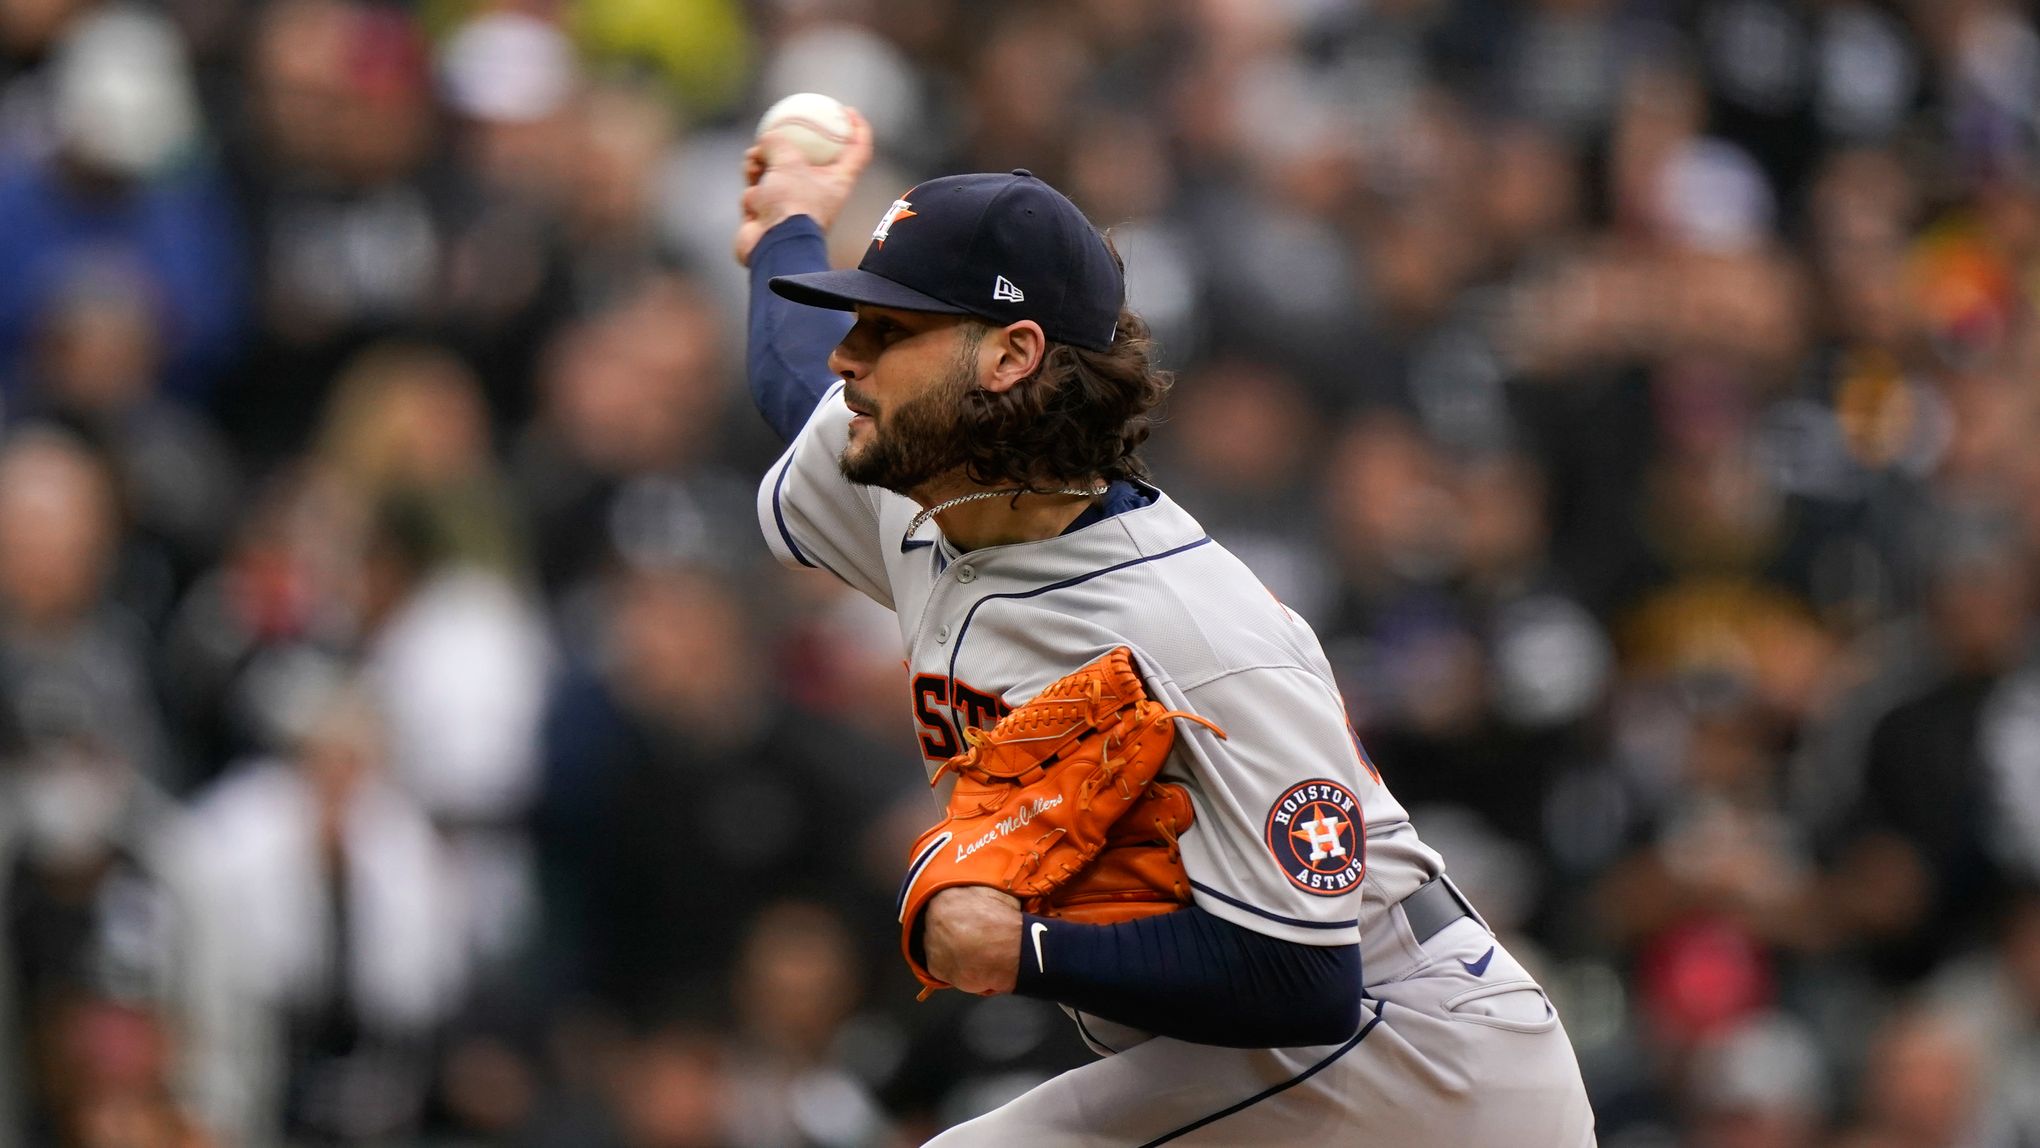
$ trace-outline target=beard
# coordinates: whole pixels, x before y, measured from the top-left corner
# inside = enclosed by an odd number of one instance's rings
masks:
[[[874,409],[870,438],[860,447],[854,443],[846,445],[839,459],[839,469],[849,482],[883,488],[904,495],[962,464],[967,419],[966,399],[976,384],[977,339],[968,339],[943,379],[925,392],[898,403],[889,410]],[[848,385],[845,392],[861,406],[873,406]]]

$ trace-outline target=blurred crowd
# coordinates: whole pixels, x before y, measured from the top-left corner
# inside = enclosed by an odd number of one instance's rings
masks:
[[[1157,480],[1321,631],[1370,754],[1475,902],[1560,999],[1610,1148],[2033,1148],[2040,1143],[2040,59],[2035,4],[1997,0],[0,0],[0,1144],[70,1148],[260,1148],[279,1144],[639,1148],[887,1148],[910,1144],[1088,1058],[1054,1008],[1019,999],[914,1001],[889,922],[903,846],[931,816],[889,616],[824,579],[777,570],[757,535],[751,495],[777,448],[742,388],[743,273],[727,256],[752,123],[778,95],[820,89],[862,109],[881,149],[835,240],[844,263],[897,191],[932,174],[1029,166],[1109,228],[1179,383],[1151,452]]]

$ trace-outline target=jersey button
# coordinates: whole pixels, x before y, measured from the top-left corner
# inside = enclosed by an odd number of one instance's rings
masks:
[[[946,624],[938,627],[935,633],[935,638],[938,644],[946,643],[950,633],[950,629]]]
[[[963,565],[958,567],[956,577],[959,582],[967,584],[973,582],[977,576],[973,567],[968,565]]]

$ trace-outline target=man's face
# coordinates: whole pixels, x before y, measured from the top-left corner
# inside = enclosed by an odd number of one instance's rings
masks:
[[[859,305],[856,323],[831,355],[830,368],[846,380],[844,398],[854,415],[839,463],[846,479],[907,494],[960,464],[964,399],[978,384],[977,355],[984,327],[967,317]]]

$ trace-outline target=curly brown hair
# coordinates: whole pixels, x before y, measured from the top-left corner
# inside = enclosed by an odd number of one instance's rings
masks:
[[[973,387],[962,396],[957,459],[971,483],[985,487],[1020,486],[1032,490],[1052,490],[1094,476],[1105,481],[1148,477],[1138,451],[1150,433],[1156,410],[1173,384],[1172,374],[1154,365],[1155,346],[1145,321],[1123,306],[1109,348],[1099,351],[1051,342],[1036,373],[1001,393]],[[982,338],[983,328],[965,337],[967,346]]]

